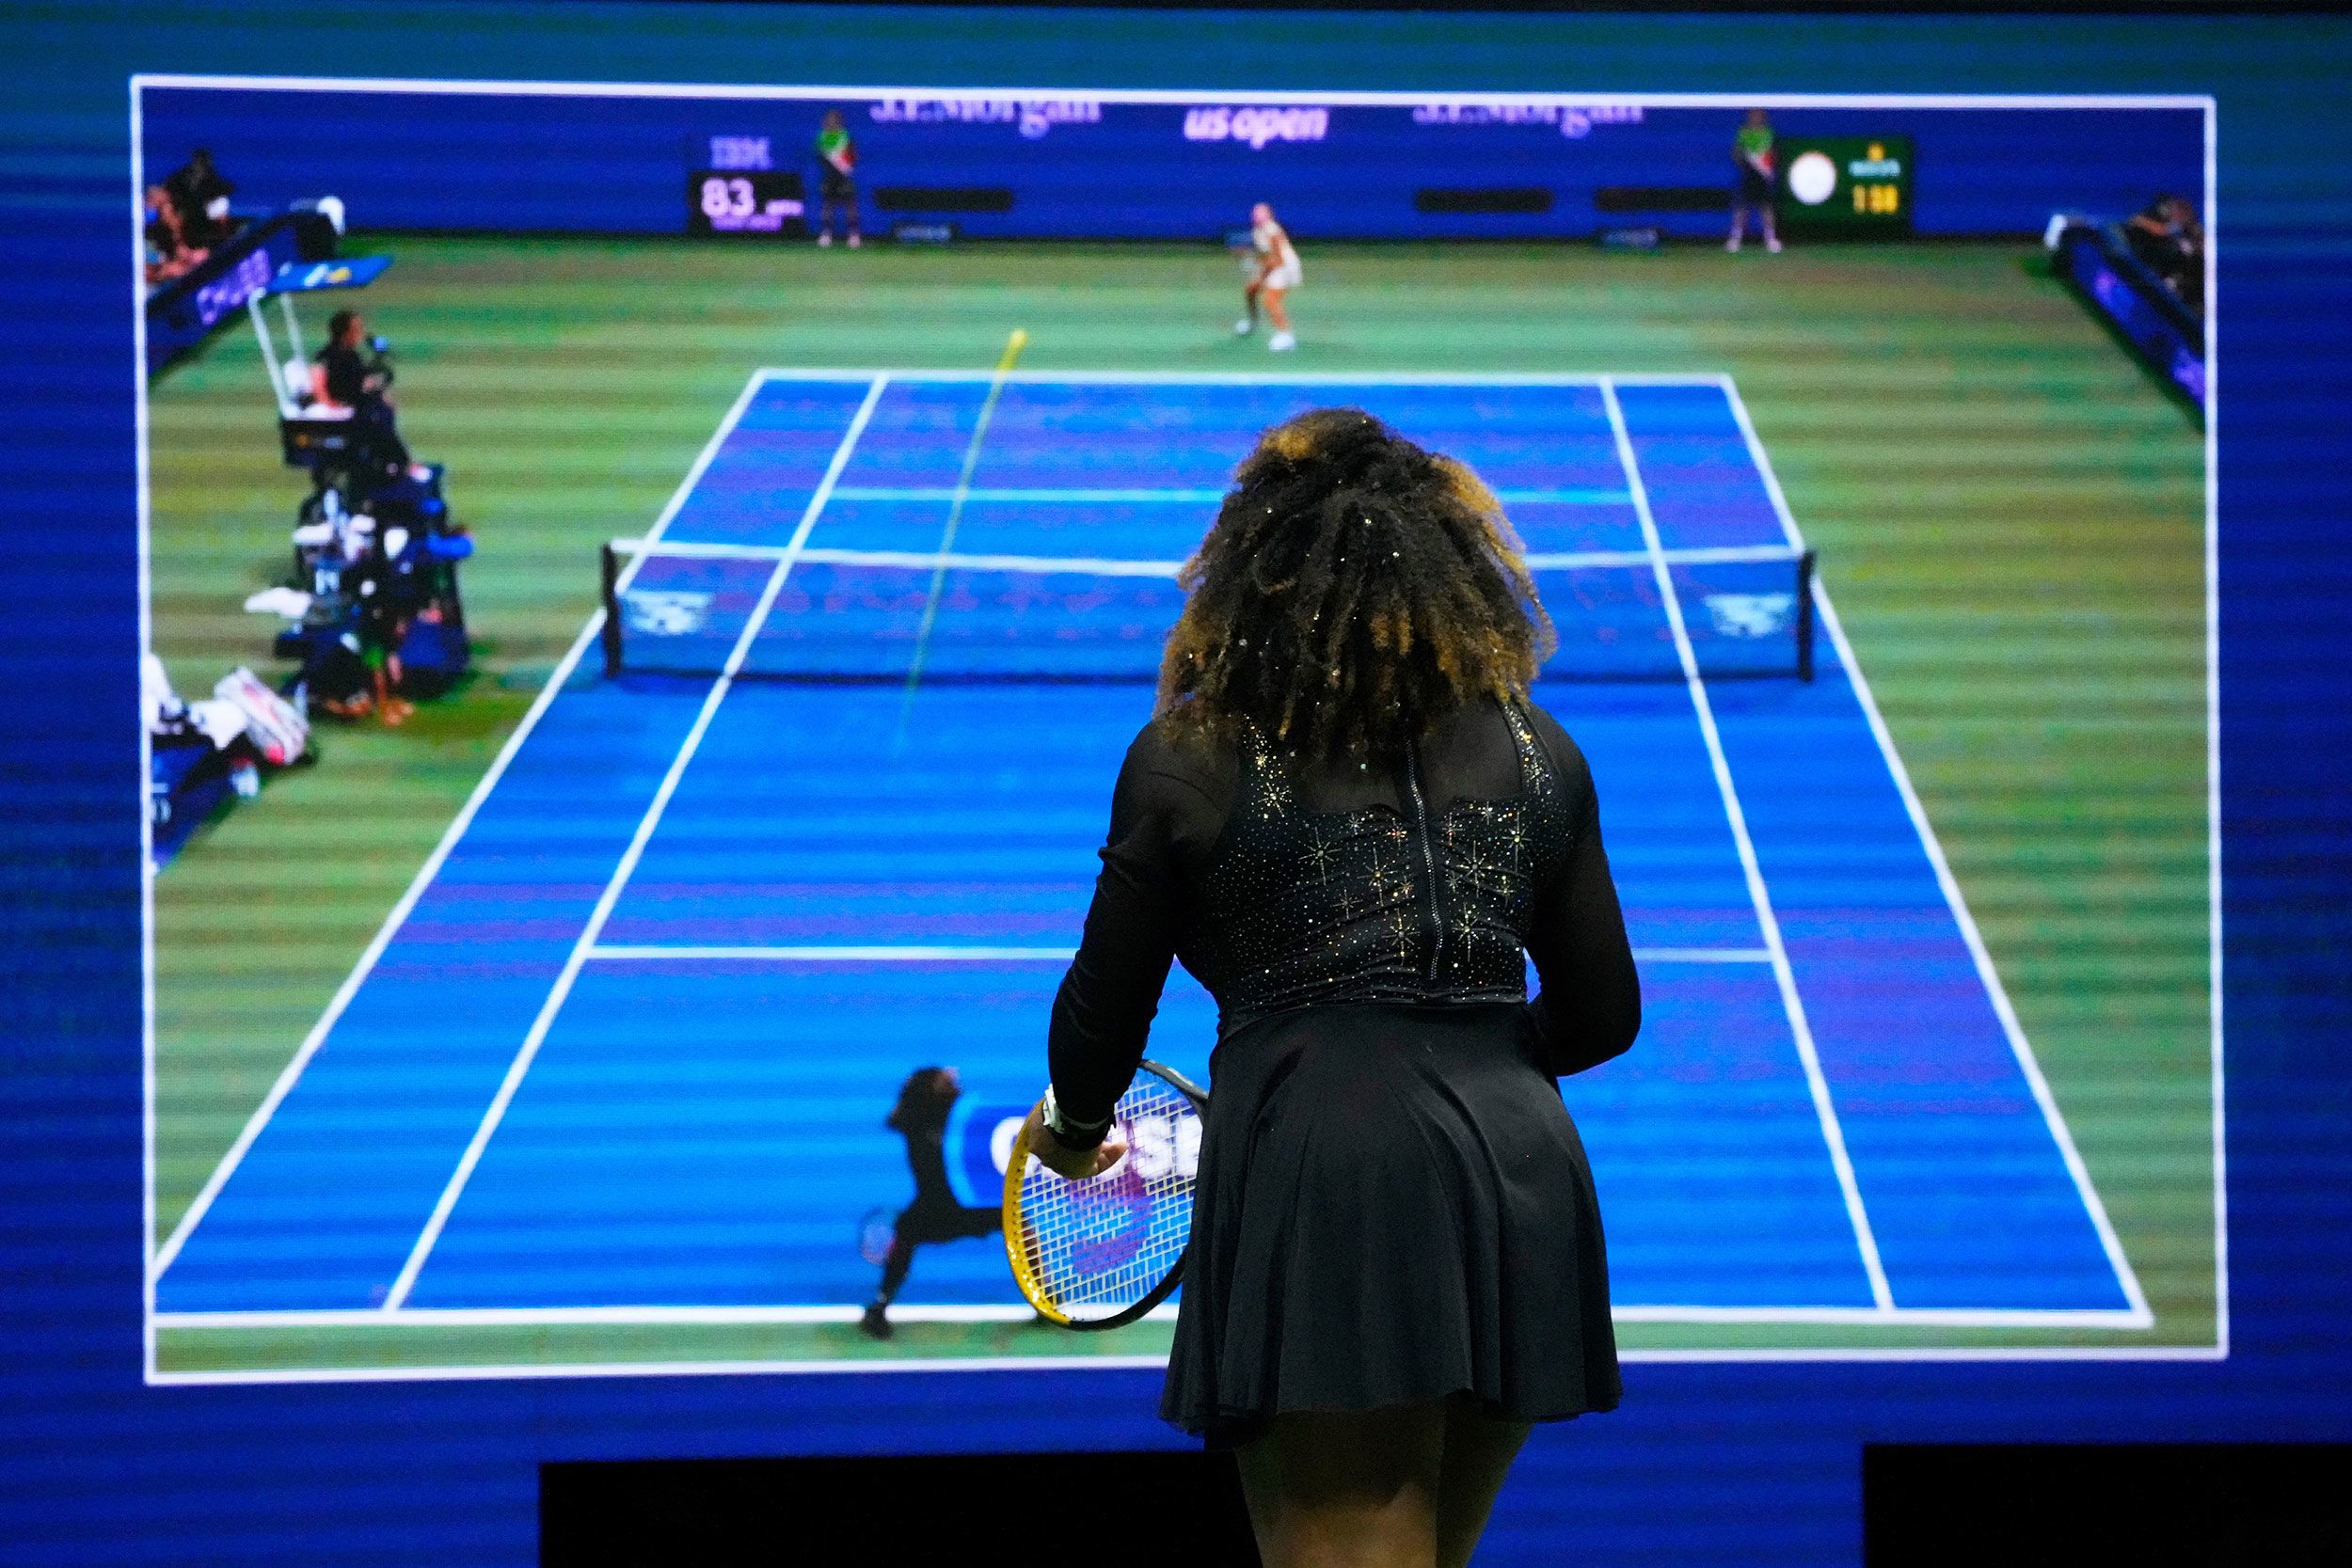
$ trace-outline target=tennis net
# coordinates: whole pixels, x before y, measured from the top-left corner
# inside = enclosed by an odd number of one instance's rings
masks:
[[[1184,604],[1175,562],[741,546],[615,539],[601,551],[606,674],[847,683],[1148,684],[1155,680],[1162,646]],[[1543,678],[1578,681],[1681,680],[1686,645],[1694,670],[1707,679],[1813,676],[1812,552],[1762,548],[1530,555],[1529,562],[1560,640]]]

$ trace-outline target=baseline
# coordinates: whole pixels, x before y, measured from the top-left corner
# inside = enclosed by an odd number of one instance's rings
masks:
[[[594,961],[899,961],[915,962],[1034,958],[1069,961],[1078,950],[1071,945],[847,944],[713,945],[637,943],[591,946],[586,958]],[[1772,961],[1768,948],[1637,947],[1632,950],[1637,962],[1708,964],[1764,964]]]
[[[158,1329],[250,1329],[376,1327],[396,1323],[425,1327],[547,1326],[583,1323],[661,1325],[749,1325],[785,1323],[854,1323],[865,1308],[842,1305],[780,1304],[727,1307],[628,1305],[571,1307],[262,1309],[158,1312]],[[1616,1305],[1610,1310],[1613,1321],[1623,1323],[1776,1324],[1985,1328],[2123,1326],[2122,1310],[2006,1308],[1892,1308],[1797,1306],[1731,1307],[1662,1305]],[[1026,1305],[984,1303],[892,1304],[894,1321],[924,1323],[1028,1323],[1036,1316]],[[1146,1314],[1150,1321],[1172,1321],[1179,1309],[1171,1304]],[[789,1370],[813,1370],[801,1363],[787,1363]]]

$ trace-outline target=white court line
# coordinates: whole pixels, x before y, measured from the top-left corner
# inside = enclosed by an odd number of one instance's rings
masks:
[[[267,1329],[405,1326],[439,1328],[585,1325],[737,1325],[855,1323],[865,1309],[854,1305],[681,1306],[603,1306],[531,1307],[275,1309],[161,1313],[158,1326],[185,1329]],[[1025,1323],[1035,1321],[1035,1311],[1025,1304],[949,1304],[894,1306],[889,1314],[896,1323]],[[1146,1318],[1172,1323],[1179,1308],[1172,1303],[1151,1309]]]
[[[1070,961],[1077,950],[1069,946],[967,945],[684,945],[626,944],[594,946],[587,957],[594,961],[810,961],[815,962]]]
[[[864,1309],[857,1306],[792,1304],[713,1307],[652,1305],[527,1307],[261,1309],[159,1313],[158,1326],[165,1329],[256,1331],[396,1326],[439,1329],[488,1327],[596,1325],[751,1325],[854,1323]],[[1986,1328],[2122,1326],[2129,1314],[2122,1309],[1970,1309],[1783,1306],[1731,1307],[1634,1304],[1612,1307],[1613,1321],[1631,1323],[1898,1325]],[[971,1323],[1030,1322],[1036,1314],[1022,1304],[893,1305],[890,1315],[897,1322]],[[1172,1303],[1151,1310],[1148,1320],[1171,1322],[1178,1314]]]
[[[930,570],[935,568],[1023,572],[1042,575],[1072,575],[1173,578],[1183,565],[1180,561],[1121,558],[1050,557],[995,553],[873,550],[812,546],[792,553],[803,564],[835,564]],[[720,544],[684,544],[615,537],[609,545],[617,553],[662,559],[776,560],[788,546]]]
[[[1948,1308],[1829,1307],[1649,1307],[1637,1305],[1612,1308],[1613,1320],[1625,1323],[1728,1324],[1900,1325],[1973,1328],[2068,1327],[2130,1327],[2130,1313],[2122,1309],[2082,1308]]]
[[[869,551],[827,547],[804,551],[804,561],[822,563],[1031,573],[1174,578],[1184,562],[1172,560],[1034,557],[1022,555],[953,552]]]
[[[397,1311],[405,1303],[461,1195],[579,975],[587,953],[598,938],[782,588],[793,562],[789,552],[777,560],[761,595],[740,632],[722,671],[583,927],[572,950],[384,1302],[382,1311]],[[888,382],[879,375],[872,383],[803,512],[790,542],[794,546],[806,541]]]
[[[1650,550],[1658,586],[1756,916],[1768,950],[1825,1141],[1877,1308],[1887,1313],[1896,1309],[1891,1291],[1773,910],[1685,623],[1627,425],[1613,386],[1604,380],[1601,390],[1644,538]]]
[[[1599,387],[1604,380],[1619,386],[1695,387],[1718,385],[1722,372],[1391,372],[1335,374],[1325,371],[1202,372],[1036,369],[1012,371],[1004,378],[1011,385],[1204,386],[1291,386],[1297,385],[1429,387]],[[763,368],[773,378],[821,381],[860,381],[880,373],[900,384],[981,384],[994,379],[994,372],[955,367],[915,369],[772,366]]]
[[[599,1379],[824,1374],[1024,1372],[1068,1370],[1165,1370],[1166,1355],[1109,1354],[796,1360],[750,1358],[608,1363],[509,1363],[406,1368],[368,1366],[154,1372],[148,1380],[153,1386],[190,1386]],[[1689,1364],[1888,1362],[2208,1362],[2225,1358],[2212,1347],[1992,1346],[1858,1346],[1667,1349],[1622,1348],[1617,1354],[1621,1362]]]
[[[1052,557],[1017,554],[885,550],[811,546],[796,553],[801,562],[926,569],[943,565],[950,569],[1019,572],[1037,574],[1174,578],[1184,564],[1181,561],[1140,558]],[[774,560],[787,546],[661,542],[646,539],[613,538],[609,544],[616,552],[636,557],[691,560]],[[1522,558],[1530,570],[1540,571],[1607,567],[1649,568],[1657,556],[1644,549],[1528,553]],[[1660,551],[1669,565],[1787,562],[1793,567],[1799,551],[1782,546],[1697,547]]]
[[[1054,505],[1129,504],[1134,505],[1216,505],[1232,493],[1222,488],[1192,487],[1141,488],[1071,487],[975,487],[966,492],[965,500],[985,503]],[[1499,487],[1493,493],[1506,503],[1610,505],[1629,502],[1625,492],[1584,488]],[[958,492],[951,486],[842,486],[836,493],[836,501],[859,501],[952,504]]]
[[[1216,488],[995,487],[974,486],[964,493],[966,500],[987,503],[1082,504],[1216,504],[1229,492]],[[842,486],[835,496],[840,501],[952,503],[958,490],[953,486]]]
[[[2153,1314],[2094,1185],[1941,846],[1824,586],[1818,575],[1812,583],[1819,618],[1836,653],[2006,1038],[2050,1132],[2127,1303],[2127,1327],[2153,1327]],[[1726,375],[1721,384],[1790,546],[1803,548],[1802,536],[1737,386]]]
[[[889,962],[1070,960],[1075,957],[1075,947],[1037,945],[846,944],[740,945],[596,944],[585,955],[590,961],[753,961]],[[1772,958],[1769,949],[1656,947],[1632,949],[1636,962],[1708,964],[1770,963]]]
[[[1523,558],[1530,570],[1558,570],[1589,567],[1628,566],[1649,567],[1661,559],[1670,565],[1783,562],[1795,568],[1797,552],[1782,546],[1706,546],[1613,551],[1530,552]]]
[[[594,612],[380,927],[321,1015],[190,1205],[167,1242],[156,1252],[150,1273],[151,1286],[169,1268],[262,1131],[293,1089],[507,769],[603,627],[603,611]],[[761,370],[749,377],[645,536],[658,543],[769,376]],[[631,562],[620,582],[624,587],[637,566]]]
[[[1102,1354],[1087,1355],[883,1357],[803,1360],[748,1359],[657,1361],[615,1363],[508,1364],[456,1365],[418,1369],[366,1366],[205,1371],[159,1371],[149,1380],[154,1386],[312,1385],[358,1383],[463,1382],[559,1379],[821,1374],[1027,1372],[1064,1370],[1163,1370],[1168,1363],[1165,1355]]]

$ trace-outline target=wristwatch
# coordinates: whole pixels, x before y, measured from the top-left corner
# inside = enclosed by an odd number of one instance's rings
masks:
[[[1110,1122],[1108,1117],[1090,1123],[1079,1121],[1067,1116],[1060,1108],[1054,1090],[1049,1084],[1042,1100],[1041,1119],[1050,1134],[1064,1147],[1075,1149],[1092,1148],[1102,1142]]]

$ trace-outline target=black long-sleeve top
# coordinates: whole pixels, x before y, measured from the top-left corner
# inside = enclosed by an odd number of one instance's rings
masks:
[[[1180,958],[1220,1005],[1220,1037],[1291,1009],[1356,1002],[1521,1003],[1549,1059],[1588,1066],[1623,1052],[1640,1027],[1639,986],[1601,837],[1595,791],[1584,756],[1552,718],[1532,704],[1478,704],[1449,717],[1395,768],[1299,762],[1248,733],[1230,742],[1179,733],[1164,720],[1147,726],[1130,748],[1114,790],[1110,826],[1081,946],[1056,997],[1048,1048],[1057,1103],[1079,1125],[1104,1122],[1134,1074],[1172,960]],[[1538,996],[1525,1000],[1526,959],[1542,980]]]

